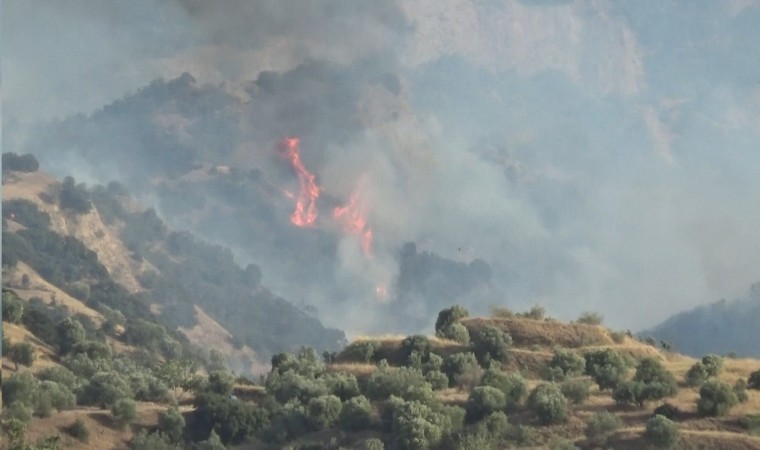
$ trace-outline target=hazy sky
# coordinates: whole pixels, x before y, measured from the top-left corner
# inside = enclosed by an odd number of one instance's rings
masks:
[[[760,278],[760,47],[760,0],[696,1],[573,1],[421,0],[375,1],[177,0],[83,1],[6,0],[2,6],[4,151],[23,142],[25,126],[41,120],[91,112],[159,77],[173,78],[187,70],[201,82],[228,83],[231,90],[265,70],[286,71],[307,60],[321,60],[359,69],[381,65],[397,78],[401,94],[393,100],[365,91],[361,106],[367,113],[366,146],[377,145],[384,156],[404,151],[417,197],[400,189],[390,157],[378,157],[369,182],[375,221],[393,245],[413,239],[446,257],[456,258],[460,247],[489,261],[503,281],[511,303],[522,308],[538,302],[560,318],[575,318],[583,310],[601,311],[609,325],[635,329],[653,325],[672,313],[701,303],[738,296]],[[372,115],[387,108],[402,112],[392,126]],[[340,162],[322,165],[323,177],[343,170]]]

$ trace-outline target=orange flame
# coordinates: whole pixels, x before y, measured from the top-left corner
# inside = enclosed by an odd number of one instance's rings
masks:
[[[317,217],[316,201],[319,196],[320,190],[315,181],[315,176],[307,170],[300,156],[299,147],[300,139],[296,137],[289,137],[282,140],[282,151],[296,173],[299,181],[300,189],[296,199],[296,204],[294,212],[290,215],[290,221],[295,225],[299,227],[306,227],[313,226]]]
[[[333,216],[341,225],[345,232],[352,234],[358,237],[363,251],[366,255],[371,255],[373,246],[373,232],[369,226],[366,218],[362,212],[359,203],[358,197],[356,193],[353,193],[349,201],[345,206],[337,207],[333,209]]]

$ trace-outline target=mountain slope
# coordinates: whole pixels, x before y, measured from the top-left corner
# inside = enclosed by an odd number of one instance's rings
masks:
[[[671,344],[675,350],[689,355],[700,356],[709,353],[725,354],[732,353],[742,356],[760,357],[760,289],[760,285],[755,284],[744,298],[731,301],[724,300],[674,315],[652,329],[641,332],[640,336],[651,336]]]
[[[130,320],[157,319],[171,330],[181,330],[197,344],[209,348],[203,337],[207,332],[222,339],[214,347],[225,352],[231,365],[244,372],[260,371],[272,354],[306,345],[326,350],[338,349],[344,339],[342,331],[325,329],[316,319],[294,307],[262,285],[260,269],[250,264],[245,270],[236,264],[229,250],[200,241],[189,233],[170,231],[153,210],[140,209],[119,185],[87,187],[68,178],[62,183],[41,172],[9,172],[4,173],[3,265],[7,272],[3,282],[12,283],[22,298],[38,296],[49,303],[53,298],[101,323],[103,313],[116,311]]]
[[[454,272],[468,273],[467,266],[476,256],[434,241],[423,249],[440,253],[439,258],[421,251],[417,260],[437,273],[426,273],[425,287],[408,292],[409,280],[393,279],[404,262],[398,252],[404,242],[422,238],[409,230],[401,217],[394,217],[387,224],[378,223],[383,200],[360,192],[362,182],[372,191],[372,168],[388,164],[406,171],[424,171],[432,158],[422,135],[415,135],[415,119],[400,93],[399,81],[390,74],[380,78],[343,66],[322,62],[307,62],[282,73],[264,72],[233,94],[222,86],[200,84],[189,73],[172,80],[156,80],[149,85],[86,116],[76,116],[39,126],[23,148],[39,157],[43,165],[64,174],[76,173],[104,184],[113,179],[160,211],[161,218],[175,229],[188,230],[212,242],[232,249],[239,260],[256,264],[266,274],[269,288],[295,303],[309,308],[325,324],[343,328],[350,324],[350,332],[384,331],[364,317],[382,315],[393,319],[397,330],[408,332],[424,329],[433,313],[454,301],[476,308],[478,304],[489,304],[499,295],[468,279],[453,289],[447,275]],[[290,222],[299,185],[297,174],[276,147],[287,135],[300,137],[302,163],[320,189],[314,204],[317,218],[313,226],[299,227]],[[363,209],[361,219],[374,233],[374,255],[363,255],[354,236],[333,218],[334,210],[357,196]],[[364,142],[368,127],[393,150],[388,162],[378,161],[374,147]],[[412,178],[399,175],[399,183],[412,183]],[[404,197],[420,189],[410,184]],[[103,214],[108,208],[102,202],[97,207]]]

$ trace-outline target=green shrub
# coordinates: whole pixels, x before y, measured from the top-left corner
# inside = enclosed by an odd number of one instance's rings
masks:
[[[292,370],[289,370],[282,374],[275,371],[271,372],[266,381],[266,390],[270,394],[279,402],[284,404],[292,400],[297,400],[302,403],[306,403],[311,399],[328,393],[327,386],[319,380],[299,374]]]
[[[628,336],[628,333],[623,331],[610,331],[610,336],[613,341],[617,344],[622,344],[625,340],[626,336]]]
[[[417,369],[404,367],[393,369],[386,367],[378,367],[368,379],[366,384],[366,395],[371,399],[376,400],[388,398],[392,395],[401,396],[411,387],[426,384],[424,377],[421,371]]]
[[[116,401],[111,407],[111,413],[115,423],[118,428],[123,429],[137,417],[136,403],[130,399],[123,398]]]
[[[491,316],[496,318],[507,319],[511,319],[515,317],[514,312],[510,308],[501,306],[495,306],[491,308]]]
[[[700,415],[705,416],[722,416],[728,413],[730,409],[738,403],[738,399],[732,387],[725,383],[715,380],[709,380],[704,383],[700,389],[700,397],[697,403],[697,410]]]
[[[498,442],[499,439],[505,435],[509,428],[509,422],[505,413],[501,411],[495,411],[484,417],[477,425],[476,429],[478,433],[489,437],[492,442]]]
[[[21,155],[11,152],[2,153],[2,166],[3,172],[8,171],[13,171],[26,172],[28,173],[37,171],[39,167],[39,164],[35,157],[31,154],[25,154]]]
[[[83,214],[89,212],[92,208],[92,204],[90,200],[90,196],[85,185],[81,183],[77,185],[74,178],[70,176],[66,176],[63,180],[59,196],[59,203],[61,208],[71,210],[78,214]]]
[[[523,377],[518,372],[513,372],[508,374],[498,368],[492,367],[485,371],[481,377],[479,384],[481,386],[490,386],[500,390],[504,394],[507,407],[519,404],[524,399],[527,392],[527,384]]]
[[[437,412],[445,416],[446,418],[448,428],[445,430],[450,434],[457,433],[464,429],[466,416],[466,411],[464,408],[454,405],[445,405],[441,406],[440,403],[432,406]]]
[[[409,386],[401,395],[402,398],[407,401],[416,401],[429,406],[437,405],[439,401],[437,394],[433,391],[432,387],[427,383],[417,385]]]
[[[393,414],[391,430],[399,448],[414,450],[423,450],[437,447],[442,440],[449,432],[451,425],[449,418],[445,415],[438,413],[429,407],[418,402],[405,402],[397,407]]]
[[[36,411],[44,416],[49,416],[53,409],[60,411],[73,408],[76,404],[76,396],[65,386],[52,381],[38,381],[33,397]]]
[[[122,375],[114,371],[108,372],[100,372],[96,373],[92,376],[80,395],[79,402],[86,405],[104,405],[109,406],[115,404],[117,400],[127,398],[133,398],[133,394],[129,385],[128,381],[123,378]]]
[[[434,353],[429,353],[426,358],[423,362],[421,368],[424,374],[433,371],[441,371],[443,367],[444,360],[442,356]]]
[[[316,431],[328,428],[335,424],[339,418],[342,406],[340,399],[334,395],[324,395],[310,400],[307,406],[307,415],[310,427]]]
[[[385,446],[381,440],[376,438],[371,438],[364,440],[359,448],[361,450],[384,450]]]
[[[739,419],[739,425],[750,434],[756,436],[760,435],[760,414],[750,414]]]
[[[111,351],[108,345],[102,342],[88,341],[84,341],[76,344],[71,348],[70,353],[72,355],[83,354],[87,355],[89,359],[107,359],[111,358]]]
[[[368,363],[372,362],[375,355],[380,347],[380,344],[374,340],[364,340],[355,342],[346,349],[346,355],[350,360],[359,362]]]
[[[170,443],[168,437],[167,437],[159,432],[149,433],[144,429],[135,435],[130,444],[131,450],[179,450],[179,446]]]
[[[37,383],[33,376],[28,372],[20,372],[4,378],[2,381],[2,399],[4,404],[10,405],[16,402],[26,405],[31,405],[33,402],[33,394],[36,388]]]
[[[583,312],[578,319],[577,322],[581,324],[594,325],[600,325],[603,321],[603,317],[601,314],[594,312]]]
[[[429,383],[434,390],[440,390],[448,388],[449,384],[449,380],[447,375],[440,371],[429,371],[424,376],[425,381]]]
[[[559,437],[554,437],[549,444],[549,450],[581,450],[575,445],[574,441],[567,439]]]
[[[432,345],[429,339],[423,335],[412,335],[403,339],[400,346],[404,361],[408,361],[410,357],[413,353],[416,353],[425,359],[432,349]]]
[[[230,395],[233,389],[235,380],[232,374],[226,371],[214,371],[209,374],[206,389],[211,392],[222,395]]]
[[[360,389],[355,375],[347,373],[328,373],[323,376],[322,379],[327,388],[330,393],[335,395],[341,399],[341,401],[345,401],[356,396],[360,395]]]
[[[560,388],[563,394],[572,404],[579,405],[583,404],[587,400],[590,395],[591,381],[583,378],[576,378],[574,379],[569,379],[564,381],[560,384]]]
[[[339,423],[342,430],[349,431],[359,431],[367,428],[371,423],[371,405],[368,399],[363,396],[358,396],[348,400],[344,403],[339,416]]]
[[[435,325],[436,334],[437,334],[449,326],[459,321],[460,320],[469,316],[468,311],[460,305],[455,305],[439,312]]]
[[[528,398],[528,407],[538,419],[544,425],[554,424],[566,422],[568,415],[568,409],[567,400],[562,393],[558,385],[551,383],[538,384],[530,394]]]
[[[14,364],[17,371],[19,364],[29,367],[31,366],[36,358],[36,353],[33,345],[28,342],[19,342],[11,345],[7,350],[7,356]]]
[[[747,386],[746,382],[742,379],[738,379],[735,383],[733,387],[735,393],[739,402],[744,403],[748,401],[749,397],[747,393]]]
[[[56,331],[58,338],[59,354],[64,355],[68,354],[76,344],[83,342],[86,338],[86,334],[84,328],[80,322],[68,316],[56,325]]]
[[[750,389],[760,390],[760,370],[758,370],[751,373],[748,378],[747,384],[747,388]]]
[[[679,419],[681,413],[679,409],[675,406],[667,402],[657,407],[653,412],[653,415],[660,415],[674,421]]]
[[[228,395],[222,395],[206,391],[197,396],[194,402],[195,407],[193,429],[194,435],[207,436],[214,429],[225,444],[241,442],[245,437],[254,432],[262,430],[267,424],[268,417],[264,415],[256,415],[251,408],[242,401],[233,399]],[[278,424],[275,424],[276,418],[272,417],[272,427],[285,427],[285,438],[289,437],[287,432],[292,431],[294,425],[288,421],[297,417],[301,433],[307,431],[305,411],[301,409],[296,409],[287,404],[279,413]]]
[[[678,389],[675,378],[671,372],[666,369],[658,359],[650,357],[641,360],[636,369],[633,382],[643,384],[637,390],[639,395],[635,402],[643,407],[644,402],[671,396],[676,394]]]
[[[627,371],[627,365],[625,359],[618,353],[611,349],[595,350],[585,354],[585,373],[593,378],[601,390],[615,388],[619,382],[623,380]]]
[[[656,415],[648,420],[646,426],[645,437],[654,445],[659,448],[672,448],[678,441],[680,434],[678,424],[660,415]]]
[[[453,450],[494,450],[495,446],[493,438],[480,432],[470,432],[458,434],[453,445]]]
[[[135,399],[140,401],[165,402],[170,397],[167,385],[156,377],[150,374],[144,374],[134,374],[130,377],[131,387],[135,395]]]
[[[509,351],[512,345],[512,341],[511,336],[497,327],[485,326],[477,335],[473,346],[475,355],[479,362],[483,367],[487,367],[491,361],[506,362],[509,356]]]
[[[396,396],[392,396],[380,404],[380,418],[383,431],[389,434],[392,430],[393,417],[396,412],[405,402],[401,397]]]
[[[69,435],[82,442],[86,444],[89,440],[89,431],[85,424],[81,418],[77,418],[72,424],[65,428],[65,430]]]
[[[709,375],[706,366],[701,362],[695,362],[689,369],[685,374],[685,378],[687,385],[694,387],[699,386],[706,381]]]
[[[185,420],[183,416],[176,407],[170,407],[163,413],[159,415],[158,424],[158,430],[167,437],[170,442],[175,443],[180,443],[184,432],[185,424]]]
[[[645,397],[643,393],[645,388],[644,383],[630,380],[631,381],[624,381],[618,384],[614,390],[612,396],[617,404],[623,406],[627,405],[643,407],[645,403]]]
[[[449,385],[453,386],[457,385],[461,376],[474,371],[480,369],[477,359],[473,353],[469,352],[461,352],[450,355],[444,359],[443,366],[443,371],[449,378]]]
[[[716,377],[722,371],[724,364],[723,358],[721,356],[714,354],[706,354],[702,359],[702,363],[705,367],[707,371],[709,377]]]
[[[438,337],[452,340],[464,345],[468,345],[470,342],[470,335],[468,330],[465,326],[460,323],[454,323],[447,326],[441,330],[436,333]]]
[[[520,448],[537,446],[541,438],[540,434],[536,428],[528,425],[517,425],[512,427],[509,433],[510,439],[514,440],[520,447]]]
[[[480,420],[484,417],[498,411],[502,411],[506,406],[506,401],[504,393],[496,388],[489,386],[478,386],[471,391],[467,402],[466,412],[467,410],[467,418],[469,422],[476,422]]]
[[[81,384],[82,381],[67,368],[60,366],[52,366],[41,370],[36,376],[41,381],[53,381],[68,388],[72,392],[76,391]]]
[[[14,402],[9,402],[8,406],[4,406],[3,415],[5,418],[18,420],[23,423],[27,423],[31,421],[33,412],[32,408],[24,403],[20,401],[12,401]]]
[[[19,323],[23,317],[24,307],[22,300],[17,297],[14,292],[8,291],[2,292],[2,320],[11,323]]]
[[[534,320],[545,320],[545,312],[546,312],[544,307],[540,305],[536,305],[526,312],[518,314],[518,316]]]
[[[594,414],[587,423],[585,434],[589,442],[596,446],[604,446],[607,444],[609,437],[622,427],[623,423],[621,419],[617,416],[605,411]]]
[[[580,375],[584,374],[585,364],[585,359],[573,351],[565,349],[556,349],[552,358],[548,364],[548,374],[547,378],[551,381],[561,381],[568,377]]]

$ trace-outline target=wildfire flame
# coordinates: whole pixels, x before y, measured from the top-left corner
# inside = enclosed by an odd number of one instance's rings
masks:
[[[281,154],[286,158],[297,175],[299,181],[300,189],[297,195],[285,190],[281,191],[286,197],[296,200],[295,208],[289,219],[297,227],[310,227],[315,225],[317,214],[316,201],[320,194],[320,188],[315,181],[315,175],[308,171],[301,159],[299,147],[300,139],[296,137],[287,137],[281,142],[280,149]],[[371,255],[373,248],[373,232],[365,216],[356,191],[350,198],[347,204],[333,209],[333,217],[340,225],[344,232],[355,235],[359,240],[362,249],[365,255]]]
[[[340,223],[345,232],[352,234],[358,237],[363,251],[366,255],[371,255],[373,246],[373,233],[362,211],[359,202],[358,195],[355,193],[351,195],[349,202],[344,206],[333,208],[333,218]]]
[[[320,190],[315,181],[315,176],[307,170],[300,156],[299,147],[300,140],[296,137],[289,137],[282,140],[282,153],[287,158],[297,175],[299,181],[300,189],[296,199],[296,204],[295,209],[291,215],[290,220],[295,226],[302,227],[314,226],[317,216],[316,201],[320,194]]]

